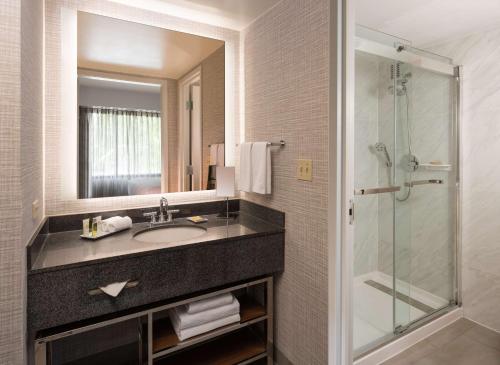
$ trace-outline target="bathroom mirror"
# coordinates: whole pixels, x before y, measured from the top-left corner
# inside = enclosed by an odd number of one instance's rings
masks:
[[[78,199],[207,190],[215,189],[216,180],[215,169],[217,165],[225,166],[225,45],[223,41],[78,11],[77,31],[78,113],[77,123],[78,165]]]

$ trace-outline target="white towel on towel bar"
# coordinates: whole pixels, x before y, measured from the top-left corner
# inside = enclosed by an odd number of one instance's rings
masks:
[[[216,329],[222,327],[235,323],[239,322],[241,318],[239,314],[235,314],[224,318],[203,324],[198,326],[185,329],[181,329],[172,321],[173,328],[177,335],[179,340],[183,341],[187,339]]]
[[[221,143],[216,146],[218,146],[217,151],[217,161],[216,165],[219,166],[225,166],[225,144],[223,143]]]
[[[252,147],[252,143],[245,142],[240,145],[240,169],[239,186],[239,190],[246,192],[252,192],[252,153],[251,155]]]
[[[192,314],[208,310],[214,308],[224,306],[232,303],[234,299],[233,293],[226,293],[224,294],[216,295],[216,296],[194,302],[184,305],[186,313]]]
[[[256,193],[263,194],[271,194],[271,152],[269,147],[268,149],[268,142],[255,142],[252,146],[251,154],[252,176],[252,191]]]
[[[233,301],[229,304],[200,312],[191,314],[187,312],[184,306],[177,307],[170,310],[169,313],[172,322],[176,324],[180,330],[198,326],[203,324],[221,319],[232,315],[239,314],[240,306],[237,299],[233,299]]]
[[[210,145],[210,159],[209,164],[212,165],[217,165],[217,164],[218,144],[214,144]]]

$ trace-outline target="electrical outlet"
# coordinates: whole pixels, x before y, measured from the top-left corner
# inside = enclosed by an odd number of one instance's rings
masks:
[[[297,163],[297,179],[305,181],[312,181],[312,160],[306,159],[299,159]]]

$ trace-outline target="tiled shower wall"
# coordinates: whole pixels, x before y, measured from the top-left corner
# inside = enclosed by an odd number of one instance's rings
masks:
[[[384,161],[380,158],[381,154],[375,151],[374,146],[379,140],[379,79],[378,72],[379,62],[378,57],[361,52],[356,52],[355,61],[355,147],[354,157],[355,175],[355,188],[371,188],[379,186],[379,165],[384,166]],[[354,229],[354,276],[370,273],[378,270],[379,224],[379,195],[368,195],[359,197],[355,200],[356,208],[356,213]]]
[[[61,172],[62,167],[59,148],[63,132],[63,126],[61,106],[61,8],[80,10],[97,14],[198,35],[222,40],[226,42],[226,67],[231,76],[231,87],[229,96],[232,101],[229,116],[225,116],[234,124],[235,136],[239,136],[239,98],[238,94],[239,76],[239,33],[235,31],[190,21],[159,13],[139,9],[103,0],[46,0],[46,24],[45,28],[46,42],[46,114],[45,133],[46,139],[45,164],[46,190],[45,188],[46,215],[56,215],[80,212],[110,210],[134,207],[149,206],[158,204],[159,195],[147,195],[143,196],[73,200],[67,200],[62,197]],[[171,203],[178,203],[202,201],[216,199],[214,191],[204,191],[189,193],[171,193],[167,195]]]
[[[462,274],[463,302],[465,316],[495,330],[500,331],[500,221],[500,171],[497,158],[500,154],[500,63],[500,28],[485,32],[481,32],[430,47],[432,51],[453,58],[455,64],[463,65],[463,97],[462,150],[463,198],[462,205],[463,237]]]
[[[275,343],[278,350],[277,363],[287,364],[285,358],[295,364],[327,364],[327,225],[328,127],[328,40],[329,2],[325,0],[283,0],[248,27],[243,33],[245,77],[245,140],[250,141],[286,141],[286,147],[272,149],[273,176],[272,183],[273,194],[269,197],[246,193],[244,198],[286,212],[285,272],[276,281],[276,320]],[[296,159],[313,159],[313,182],[298,181],[296,177]]]
[[[0,364],[22,364],[24,360],[25,306],[25,244],[38,225],[42,217],[41,213],[33,220],[31,213],[31,202],[38,199],[43,205],[42,166],[41,156],[42,144],[42,70],[43,60],[42,49],[43,19],[42,2],[33,3],[27,0],[0,0],[0,7],[0,89],[0,154],[1,158],[0,193],[0,290]]]

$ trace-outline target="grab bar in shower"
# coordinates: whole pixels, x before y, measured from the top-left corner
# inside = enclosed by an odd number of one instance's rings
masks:
[[[364,195],[377,194],[393,192],[397,192],[401,190],[402,189],[398,186],[387,186],[389,187],[369,188],[365,188],[355,189],[354,194],[357,195]]]
[[[443,184],[443,180],[441,179],[431,179],[427,180],[421,180],[409,182],[405,183],[405,186],[408,187],[412,187],[418,185],[438,184]]]

